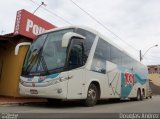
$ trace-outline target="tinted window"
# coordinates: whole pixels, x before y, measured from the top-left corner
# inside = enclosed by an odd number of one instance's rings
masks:
[[[69,32],[73,32],[73,29],[63,29],[63,30],[51,32],[46,34],[44,34],[38,37],[38,39],[33,43],[29,49],[29,50],[25,59],[25,61],[23,69],[24,74],[27,73],[35,73],[39,75],[49,74],[47,73],[50,72],[60,69],[61,69],[64,67],[66,58],[66,48],[62,47],[62,38],[65,33]]]
[[[87,59],[90,51],[93,43],[95,39],[95,37],[96,35],[88,31],[82,29],[77,29],[76,32],[77,33],[82,35],[87,38],[84,40],[84,55],[85,63]]]
[[[69,69],[72,69],[77,68],[83,65],[83,48],[81,44],[74,44],[71,49],[69,61]]]
[[[106,63],[107,59],[109,62],[110,58],[110,47],[109,43],[108,43],[102,39],[99,39],[95,52],[94,57],[92,63],[91,70],[94,71],[101,73],[106,73]]]
[[[123,53],[122,54],[122,66],[126,68],[131,68],[131,56],[130,58],[127,54]]]
[[[111,48],[111,62],[112,62],[118,65],[121,65],[121,51],[113,46]]]

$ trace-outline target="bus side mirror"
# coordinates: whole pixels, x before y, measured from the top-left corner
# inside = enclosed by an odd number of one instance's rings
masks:
[[[19,49],[19,47],[26,45],[31,45],[31,43],[29,42],[23,42],[18,44],[17,44],[15,48],[15,55],[18,55]]]
[[[67,47],[72,37],[83,39],[85,39],[85,37],[79,34],[72,32],[67,32],[69,33],[65,33],[62,38],[62,47]]]

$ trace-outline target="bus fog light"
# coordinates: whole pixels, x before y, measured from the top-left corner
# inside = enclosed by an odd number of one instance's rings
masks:
[[[62,93],[62,89],[58,89],[57,92],[58,93]]]

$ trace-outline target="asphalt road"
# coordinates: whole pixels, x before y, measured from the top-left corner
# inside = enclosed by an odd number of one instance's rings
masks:
[[[0,113],[148,113],[160,113],[160,96],[153,96],[152,99],[145,99],[142,101],[122,101],[108,100],[99,102],[96,106],[92,107],[87,107],[83,106],[80,102],[65,102],[60,105],[50,105],[46,103],[40,103],[20,105],[2,106],[0,106]]]

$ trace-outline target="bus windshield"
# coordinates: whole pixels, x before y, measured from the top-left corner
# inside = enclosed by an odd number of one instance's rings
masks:
[[[69,32],[73,32],[73,29],[66,29],[64,30],[63,30],[52,32],[45,34],[39,36],[36,41],[32,44],[27,53],[24,64],[23,69],[23,74],[28,75],[45,75],[49,73],[57,72],[57,70],[62,69],[64,68],[66,57],[66,48],[63,48],[62,45],[62,38],[65,33]]]

